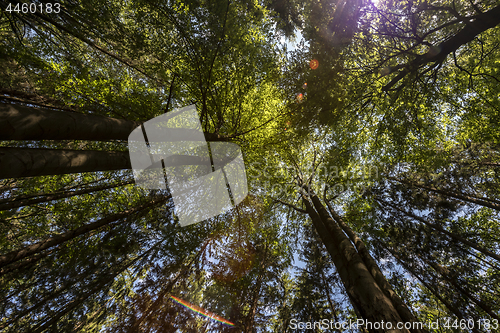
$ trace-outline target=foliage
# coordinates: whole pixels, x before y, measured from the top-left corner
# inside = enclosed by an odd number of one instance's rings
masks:
[[[338,322],[361,317],[342,279],[325,237],[316,231],[303,201],[316,195],[335,221],[335,211],[363,242],[396,293],[421,322],[452,319],[498,320],[500,305],[499,221],[500,195],[498,190],[500,83],[498,2],[488,1],[299,0],[171,1],[132,0],[123,2],[59,0],[62,10],[58,15],[6,11],[8,2],[0,0],[0,102],[143,122],[179,107],[196,104],[204,132],[242,147],[250,193],[240,205],[215,218],[182,229],[178,224],[169,190],[144,190],[134,185],[131,170],[85,172],[0,180],[0,256],[54,239],[52,246],[35,250],[0,267],[0,330],[7,332],[234,332],[290,332],[289,320],[318,321],[327,318]],[[3,140],[1,149],[128,151],[125,140],[98,141],[73,140]],[[235,329],[222,326],[172,302],[171,294],[204,308],[234,323]],[[296,45],[291,51],[285,44],[295,38]],[[438,332],[456,332],[452,326]],[[314,58],[319,67],[309,66]]]

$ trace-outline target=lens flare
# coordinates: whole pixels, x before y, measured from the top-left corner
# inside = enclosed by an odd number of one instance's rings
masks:
[[[318,68],[319,64],[319,61],[315,59],[312,59],[310,62],[310,68],[314,70]]]
[[[308,88],[307,87],[307,83],[304,83],[302,87],[304,89]]]
[[[212,319],[221,323],[228,326],[232,327],[236,326],[234,324],[221,317],[202,308],[185,301],[179,298],[172,296],[170,296],[174,301],[178,303],[196,313],[208,318]]]
[[[305,96],[301,93],[298,93],[300,94],[297,94],[296,99],[298,103],[302,102],[302,101],[304,97]]]

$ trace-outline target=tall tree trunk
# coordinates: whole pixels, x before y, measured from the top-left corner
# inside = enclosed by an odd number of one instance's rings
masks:
[[[339,225],[352,241],[366,266],[367,267],[377,283],[384,293],[390,299],[403,320],[406,322],[416,322],[418,321],[407,306],[395,292],[390,284],[386,279],[375,260],[369,252],[364,243],[350,227],[344,222],[342,217],[338,215],[328,201],[325,201],[331,214]],[[416,332],[421,332],[421,330],[413,330]]]
[[[0,256],[0,268],[29,256],[39,253],[48,248],[59,245],[69,240],[89,232],[100,228],[111,223],[129,216],[140,211],[167,201],[171,196],[166,196],[161,198],[158,198],[147,203],[106,217],[96,221],[58,235],[51,237],[47,239],[31,245],[19,250],[15,250]]]
[[[74,196],[91,193],[96,191],[100,191],[104,190],[118,187],[134,183],[135,182],[133,180],[102,186],[97,186],[90,188],[72,191],[63,191],[47,194],[42,196],[22,199],[18,200],[17,198],[13,199],[8,199],[0,200],[0,211],[5,210],[26,206],[30,206],[39,203],[47,202],[60,199],[73,197]]]
[[[102,291],[104,287],[111,285],[116,277],[139,260],[149,253],[147,250],[146,252],[134,259],[125,264],[121,264],[112,266],[105,276],[100,276],[98,281],[92,285],[92,288],[88,291],[84,293],[77,298],[72,300],[68,303],[59,311],[57,313],[48,315],[49,320],[42,324],[42,323],[33,328],[33,332],[40,333],[45,331],[49,327],[56,322],[62,317],[83,303],[87,299],[91,296],[97,292]]]
[[[19,105],[2,103],[0,101],[0,140],[85,140],[94,141],[127,140],[131,132],[143,123],[139,122],[114,118],[93,114],[88,114],[65,111],[57,111],[44,108],[38,108]],[[178,138],[185,138],[187,132],[197,133],[199,132],[191,129],[177,128],[168,128],[169,133],[179,133]],[[204,133],[206,141],[226,141],[227,138],[214,133]]]
[[[334,246],[335,241],[322,221],[319,215],[314,209],[308,199],[304,195],[302,198],[303,202],[306,207],[305,213],[310,217],[313,225],[321,241],[325,246],[332,259],[337,270],[340,276],[341,273],[338,267],[342,267],[345,265],[339,250]],[[341,275],[341,279],[352,306],[358,318],[363,318],[360,307],[361,305],[357,300],[353,292],[352,288],[348,288],[347,289]]]
[[[17,262],[14,264],[9,264],[7,268],[1,269],[0,270],[0,276],[23,268],[27,266],[31,266],[31,267],[38,261],[46,257],[50,254],[52,253],[60,247],[57,247],[50,250],[33,256],[23,261]]]
[[[55,290],[53,290],[47,295],[42,299],[32,306],[26,309],[18,314],[13,318],[0,325],[0,330],[8,326],[23,317],[30,313],[32,313],[36,310],[44,305],[49,301],[57,297],[77,283],[81,284],[84,279],[89,275],[92,274],[101,269],[99,266],[94,266],[92,269],[86,272],[88,275],[83,274],[77,279],[73,279],[69,281],[65,281],[63,285]]]
[[[316,229],[323,241],[332,257],[334,263],[346,290],[350,297],[353,306],[357,307],[363,319],[372,323],[392,323],[393,332],[410,332],[406,329],[396,329],[397,325],[403,321],[401,317],[389,298],[382,291],[371,274],[349,239],[342,230],[332,219],[315,194],[309,194],[314,206],[314,208],[303,194],[303,201]],[[372,326],[369,332],[387,332],[387,329],[376,329]],[[299,180],[299,186],[303,188],[303,184]]]
[[[0,150],[0,179],[11,178],[15,178],[75,173],[130,169],[131,165],[128,152],[114,151],[85,151],[58,149],[40,149],[20,148],[2,147]]]
[[[58,111],[42,108],[37,108],[11,104],[0,103],[0,140],[89,140],[94,141],[127,140],[130,133],[142,123],[139,122],[106,117],[98,115],[64,111]]]
[[[398,207],[392,204],[378,198],[375,199],[383,205],[388,206],[404,214],[405,215],[423,223],[433,229],[443,233],[453,239],[471,247],[478,251],[499,261],[500,263],[500,255],[494,253],[472,242],[467,240],[460,236],[454,233],[449,232],[439,225],[429,222],[423,218],[413,214]]]
[[[49,175],[67,174],[74,173],[131,169],[131,164],[128,152],[114,151],[104,151],[52,149],[38,149],[26,148],[0,147],[0,179],[9,178],[16,178]],[[158,167],[165,166],[165,167],[190,165],[209,165],[211,162],[210,157],[182,155],[172,155],[167,158],[153,164]],[[226,156],[216,162],[222,165],[228,162],[233,158]],[[150,158],[151,154],[146,157]]]

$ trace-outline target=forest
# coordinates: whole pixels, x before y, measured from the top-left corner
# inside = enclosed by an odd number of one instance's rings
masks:
[[[401,332],[405,333],[500,332],[500,2],[491,0],[147,0],[0,0],[0,332],[194,332],[250,333],[271,332]],[[239,146],[245,166],[247,194],[244,200],[216,216],[183,227],[171,188],[145,188],[137,185],[129,151],[129,135],[147,121],[194,104],[207,144],[230,143]],[[209,168],[216,169],[212,150]]]

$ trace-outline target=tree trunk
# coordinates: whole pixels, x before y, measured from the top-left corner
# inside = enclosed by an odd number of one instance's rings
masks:
[[[0,276],[23,268],[27,266],[32,266],[37,262],[52,253],[60,247],[57,247],[49,251],[32,256],[32,257],[20,262],[16,262],[15,264],[11,264],[5,269],[0,269]]]
[[[94,141],[127,140],[131,132],[143,123],[127,120],[114,118],[93,114],[88,114],[65,111],[57,111],[44,108],[38,108],[19,105],[2,103],[0,101],[0,140],[85,140]],[[199,133],[195,130],[180,128],[168,128],[169,133],[179,133],[173,136],[184,139],[188,133]],[[204,133],[206,141],[226,141],[226,137],[211,133]],[[172,138],[172,134],[168,135]]]
[[[392,323],[393,332],[410,332],[406,329],[396,329],[398,323],[404,322],[401,317],[388,297],[383,293],[354,247],[342,230],[328,215],[328,213],[315,194],[310,195],[316,211],[312,206],[307,198],[303,195],[303,201],[317,231],[327,248],[332,258],[346,290],[350,297],[351,301],[361,314],[362,318],[371,323]],[[387,329],[375,329],[375,326],[367,329],[370,332],[387,332]],[[299,180],[299,186],[302,186]]]
[[[94,141],[127,140],[130,133],[142,123],[139,122],[106,117],[98,115],[64,111],[58,111],[42,108],[37,108],[11,104],[0,103],[0,140],[89,140]]]
[[[97,186],[90,188],[72,191],[62,191],[39,196],[37,197],[27,198],[18,200],[17,198],[11,199],[0,200],[0,211],[5,210],[26,206],[30,206],[39,203],[47,202],[64,198],[68,198],[79,195],[91,193],[96,191],[100,191],[104,190],[118,187],[135,183],[131,179],[130,181],[122,182],[114,184],[102,186]]]
[[[76,284],[81,284],[82,282],[87,276],[82,274],[78,279],[74,279],[69,281],[65,281],[64,285],[52,291],[38,302],[32,306],[26,309],[18,314],[13,318],[0,325],[0,329],[3,329],[21,318],[22,318],[28,314],[33,312],[41,307],[51,300],[57,297],[70,288]],[[86,272],[88,275],[93,274],[97,271],[103,269],[98,266],[95,266],[90,270]]]
[[[92,172],[116,170],[131,169],[131,162],[128,152],[116,151],[70,150],[62,149],[38,149],[26,148],[0,147],[0,179],[11,178],[17,178],[50,175],[54,175],[87,172]],[[166,167],[192,165],[210,165],[211,162],[210,157],[181,155],[172,155],[153,164],[151,166],[161,168],[163,164]],[[216,161],[218,165],[224,165],[233,159],[229,156]],[[147,155],[148,158],[155,155]]]
[[[486,12],[476,15],[472,18],[462,18],[466,24],[465,27],[453,36],[440,43],[437,47],[439,51],[436,55],[432,49],[425,54],[417,56],[413,61],[403,66],[403,70],[398,75],[382,88],[382,91],[388,91],[398,82],[411,72],[416,70],[430,63],[442,63],[449,54],[459,49],[461,46],[466,44],[473,40],[479,34],[500,24],[500,6],[497,6]]]
[[[340,276],[341,273],[338,267],[343,267],[344,263],[341,257],[340,251],[334,246],[335,242],[334,240],[321,220],[321,219],[308,200],[303,196],[302,198],[303,202],[306,207],[306,213],[310,217],[314,227],[323,244],[324,244],[334,263]],[[343,283],[351,304],[358,318],[363,318],[361,313],[360,306],[361,306],[356,299],[352,289],[346,287],[344,281],[341,276],[342,283]]]
[[[171,197],[169,195],[164,197],[155,199],[147,203],[106,217],[96,221],[58,235],[51,237],[47,239],[31,245],[19,250],[15,250],[0,256],[0,268],[29,256],[39,253],[46,249],[63,243],[71,239],[73,239],[90,231],[98,229],[113,222],[150,207],[165,202]]]
[[[0,150],[0,179],[29,177],[47,175],[53,175],[74,173],[104,171],[126,169],[130,169],[131,165],[128,152],[114,151],[86,151],[55,149],[39,149],[2,147]]]
[[[406,322],[418,322],[417,318],[412,313],[406,305],[396,293],[395,293],[390,284],[386,279],[376,262],[369,252],[364,243],[357,235],[343,220],[333,209],[329,202],[326,202],[330,212],[339,225],[349,237],[356,248],[363,261],[377,283],[384,293],[392,302],[402,319]],[[424,332],[424,331],[415,329],[414,332]]]
[[[115,278],[135,263],[144,256],[150,252],[146,251],[145,253],[136,258],[132,260],[128,263],[123,265],[116,265],[112,266],[107,274],[103,276],[100,276],[98,281],[92,285],[92,288],[88,291],[84,293],[79,297],[69,302],[63,306],[61,310],[56,313],[51,313],[49,316],[48,314],[49,320],[43,324],[40,324],[33,328],[32,329],[34,333],[44,332],[46,329],[55,323],[62,317],[83,303],[88,298],[97,292],[102,291],[105,286],[112,284]]]

